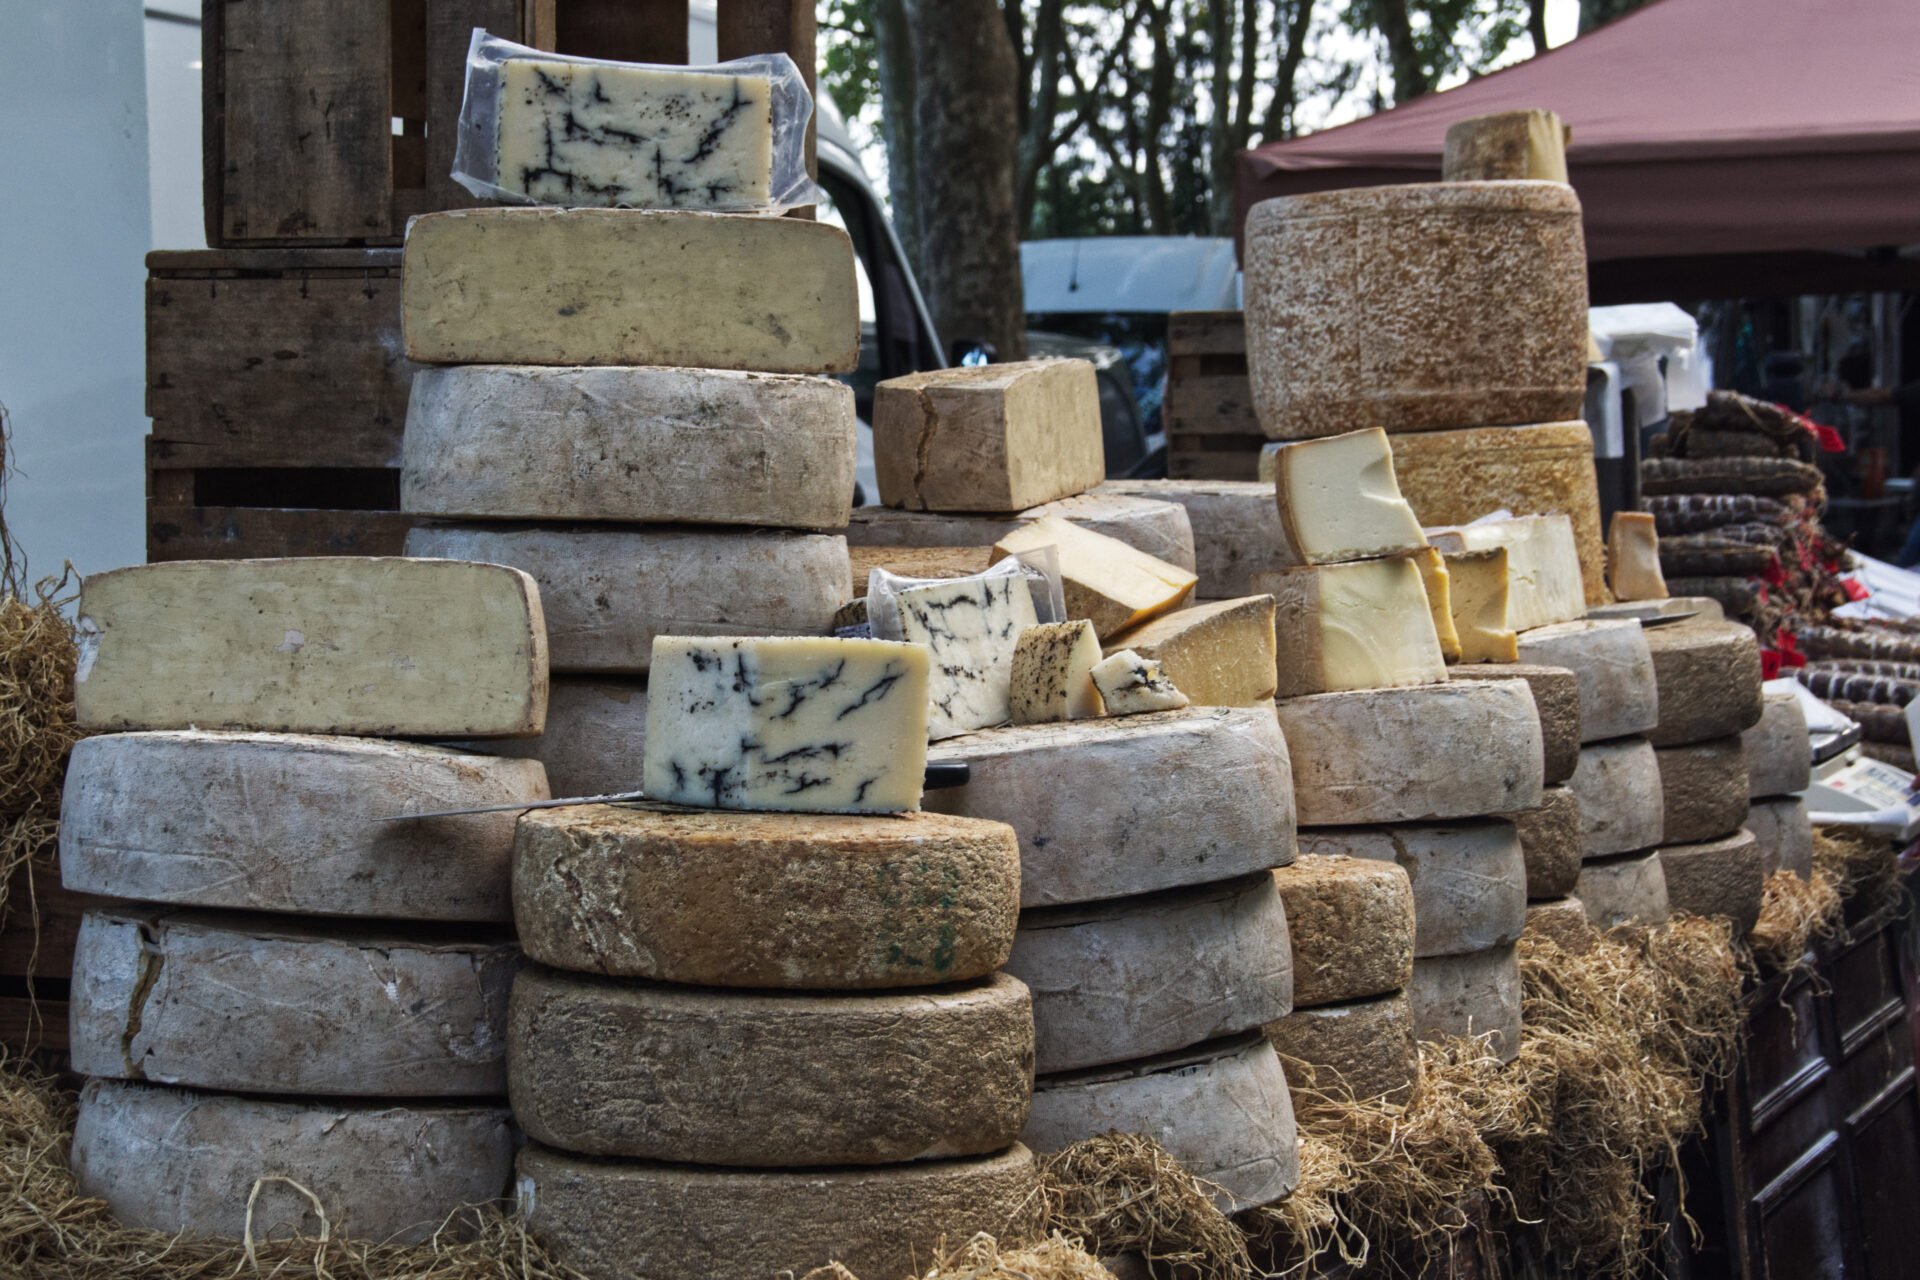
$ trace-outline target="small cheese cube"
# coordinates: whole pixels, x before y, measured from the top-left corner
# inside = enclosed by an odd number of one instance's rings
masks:
[[[1508,625],[1516,631],[1582,618],[1587,612],[1577,546],[1571,522],[1564,514],[1512,518],[1428,531],[1433,545],[1446,554],[1503,547],[1508,551]]]
[[[1191,702],[1167,675],[1159,663],[1126,648],[1100,661],[1092,670],[1091,676],[1109,716],[1120,716],[1184,708]]]
[[[1117,539],[1087,530],[1056,516],[1048,516],[1003,535],[993,546],[993,561],[1050,546],[1057,548],[1068,617],[1088,619],[1103,639],[1181,606],[1190,596],[1197,582],[1196,574],[1139,551]]]
[[[1650,513],[1621,511],[1613,515],[1609,530],[1608,564],[1611,586],[1615,596],[1622,601],[1666,599],[1669,595],[1659,560],[1657,531],[1654,516]]]
[[[1010,720],[1009,685],[1014,652],[1022,632],[1037,623],[1031,592],[1023,575],[1002,574],[991,577],[971,577],[903,589],[897,598],[902,640],[925,646],[931,656],[928,689],[930,701],[929,735],[934,741]]]
[[[497,111],[497,169],[494,186],[539,203],[572,206],[612,206],[742,211],[771,205],[773,119],[771,78],[767,75],[696,72],[676,69],[517,58],[501,64]]]
[[[1092,670],[1103,660],[1097,636],[1090,622],[1080,620],[1032,626],[1021,632],[1013,658],[1010,681],[1010,702],[1013,723],[1026,724],[1092,718],[1103,714],[1102,699],[1092,680]]]
[[[1445,555],[1450,603],[1463,663],[1518,661],[1517,634],[1508,627],[1509,593],[1508,551],[1500,546],[1488,550]]]
[[[1110,654],[1126,649],[1157,662],[1194,705],[1253,706],[1272,700],[1276,684],[1275,603],[1271,596],[1259,595],[1240,599],[1211,602],[1173,612],[1131,630],[1106,648]]]
[[[1447,129],[1444,142],[1442,180],[1446,182],[1519,180],[1568,182],[1566,151],[1569,131],[1554,111],[1538,109],[1501,112],[1457,121]]]
[[[711,808],[803,812],[899,812],[918,809],[924,778],[928,713],[928,651],[924,646],[883,641],[802,637],[724,639],[660,636],[654,642],[648,691],[643,787],[652,800]]]
[[[1105,454],[1094,366],[1082,360],[1044,360],[920,372],[880,383],[873,399],[873,439],[880,501],[886,506],[911,510],[1008,513],[1086,492],[1105,479]]]
[[[1285,445],[1274,456],[1274,479],[1280,518],[1280,546],[1287,564],[1297,565],[1323,564],[1406,553],[1428,545],[1415,514],[1400,493],[1394,473],[1391,448],[1385,432],[1376,428]]]
[[[1276,597],[1277,693],[1282,698],[1337,691],[1398,687],[1445,681],[1445,665],[1419,570],[1407,557],[1298,568],[1256,577],[1256,587]]]
[[[1443,554],[1430,547],[1413,554],[1413,559],[1421,574],[1437,636],[1445,660],[1450,663],[1462,660],[1461,642],[1452,615],[1449,577]]]

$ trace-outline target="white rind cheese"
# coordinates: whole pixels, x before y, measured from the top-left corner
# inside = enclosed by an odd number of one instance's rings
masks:
[[[900,812],[918,809],[924,780],[928,714],[928,653],[923,646],[878,641],[811,638],[706,639],[662,636],[655,640],[649,685],[643,787],[652,800],[711,808],[803,812]]]
[[[1578,550],[1571,522],[1564,514],[1512,518],[1428,531],[1432,544],[1447,554],[1504,547],[1508,554],[1509,593],[1508,624],[1515,631],[1583,618],[1587,612]]]
[[[1037,624],[1031,593],[1023,574],[1000,574],[906,588],[898,593],[897,601],[902,640],[923,646],[929,651],[929,738],[936,740],[1008,722],[1011,717],[1010,689],[1015,650],[1023,632]]]
[[[1806,717],[1797,696],[1790,691],[1764,693],[1761,720],[1741,734],[1750,770],[1749,789],[1751,798],[1778,796],[1805,791],[1811,783],[1811,747]]]
[[[1282,699],[1349,690],[1401,687],[1446,681],[1446,668],[1420,572],[1409,557],[1314,566],[1255,576],[1256,590],[1273,595],[1276,607],[1277,693]]]
[[[1777,871],[1786,870],[1803,880],[1810,879],[1813,859],[1813,833],[1805,801],[1797,796],[1755,800],[1751,805],[1744,826],[1755,838],[1761,857],[1763,874],[1770,876]]]
[[[1091,668],[1090,675],[1108,716],[1123,716],[1181,709],[1191,705],[1191,700],[1173,682],[1158,661],[1144,657],[1128,648],[1123,648],[1106,657]]]
[[[1429,545],[1413,510],[1400,493],[1394,473],[1391,447],[1384,430],[1374,428],[1284,445],[1274,457],[1273,474],[1280,521],[1278,549],[1283,562],[1292,565],[1315,565],[1410,553]]]
[[[1089,622],[1079,621],[1031,626],[1019,635],[1010,670],[1009,699],[1012,720],[1016,725],[1092,718],[1104,714],[1103,698],[1092,678],[1092,671],[1103,661],[1098,638]]]

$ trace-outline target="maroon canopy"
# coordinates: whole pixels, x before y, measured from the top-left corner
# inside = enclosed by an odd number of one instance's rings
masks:
[[[1920,0],[1659,0],[1641,11],[1526,62],[1349,125],[1247,151],[1239,157],[1239,211],[1269,197],[1334,188],[1436,179],[1446,128],[1459,119],[1505,110],[1551,108],[1572,128],[1569,173],[1585,207],[1589,257],[1599,262],[1722,255],[1722,264],[1770,262],[1804,269],[1832,252],[1920,244]],[[1642,263],[1620,275],[1661,276],[1656,264]]]

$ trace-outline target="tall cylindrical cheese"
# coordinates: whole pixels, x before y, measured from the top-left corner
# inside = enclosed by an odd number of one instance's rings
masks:
[[[1647,736],[1659,746],[1686,744],[1741,733],[1759,722],[1762,712],[1761,668],[1756,635],[1750,628],[1738,622],[1699,620],[1656,628],[1646,633],[1659,692],[1660,724]]]
[[[1266,1027],[1266,1033],[1290,1071],[1291,1087],[1334,1096],[1349,1095],[1358,1100],[1382,1099],[1394,1103],[1409,1102],[1419,1086],[1419,1056],[1411,1007],[1404,991],[1346,1002],[1298,1009]]]
[[[1630,737],[1582,747],[1580,765],[1567,785],[1577,799],[1584,829],[1584,855],[1593,858],[1648,849],[1660,843],[1664,827],[1665,810],[1659,761],[1652,746],[1643,738]]]
[[[1413,890],[1416,920],[1415,957],[1470,953],[1515,942],[1524,926],[1527,876],[1520,840],[1512,823],[1483,820],[1444,824],[1312,829],[1301,834],[1302,854],[1344,856],[1396,863],[1406,871]]]
[[[1294,1006],[1304,1008],[1344,1002],[1400,990],[1408,983],[1413,962],[1416,912],[1407,872],[1396,864],[1344,857],[1308,856],[1272,874],[1286,909],[1294,977]]]
[[[1651,850],[1584,862],[1574,895],[1582,904],[1592,925],[1603,930],[1623,924],[1657,925],[1669,919],[1670,907],[1664,872],[1658,852]]]
[[[1694,915],[1730,917],[1736,938],[1743,937],[1755,926],[1762,904],[1765,878],[1761,852],[1751,832],[1741,829],[1732,835],[1711,841],[1664,846],[1658,853],[1672,910]]]
[[[1641,624],[1632,620],[1587,619],[1541,627],[1519,634],[1518,647],[1522,660],[1572,670],[1579,686],[1582,743],[1589,743],[1648,732],[1659,722],[1660,712],[1651,655]]]
[[[1789,691],[1765,694],[1760,721],[1741,734],[1750,772],[1749,798],[1781,796],[1806,790],[1811,781],[1811,748],[1806,718],[1797,695]]]
[[[1656,749],[1664,806],[1662,843],[1683,844],[1724,837],[1740,827],[1748,811],[1748,767],[1740,736],[1731,736],[1704,742]]]
[[[1407,992],[1419,1039],[1428,1040],[1453,1036],[1484,1039],[1493,1053],[1504,1061],[1512,1061],[1520,1051],[1522,1025],[1522,983],[1516,947],[1507,945],[1478,952],[1416,959]]]
[[[154,902],[323,915],[462,921],[510,920],[509,878],[514,811],[393,823],[379,820],[398,815],[547,799],[549,787],[539,764],[371,739],[182,730],[95,736],[76,744],[67,770],[60,831],[62,883],[77,892]]]
[[[1195,538],[1186,509],[1177,503],[1117,494],[1089,493],[1036,506],[1014,515],[984,515],[904,511],[882,506],[853,508],[845,535],[850,546],[947,547],[990,547],[1011,532],[1053,514],[1081,528],[1112,537],[1147,554],[1192,572],[1196,564]]]

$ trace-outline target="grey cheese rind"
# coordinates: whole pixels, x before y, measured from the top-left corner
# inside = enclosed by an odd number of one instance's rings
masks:
[[[1754,800],[1806,791],[1811,782],[1811,746],[1806,718],[1797,695],[1790,691],[1764,693],[1761,720],[1741,734],[1749,766],[1749,796]]]
[[[1735,938],[1744,937],[1755,925],[1762,907],[1765,877],[1763,855],[1752,833],[1743,828],[1728,836],[1710,841],[1669,845],[1657,851],[1672,911],[1701,916],[1720,916],[1732,919]]]
[[[1660,844],[1664,834],[1665,806],[1660,764],[1653,747],[1643,738],[1632,737],[1582,746],[1579,766],[1566,785],[1578,801],[1584,833],[1584,856],[1588,859],[1644,850]]]
[[[1652,657],[1640,623],[1630,620],[1586,619],[1541,627],[1519,633],[1518,650],[1521,661],[1572,670],[1579,684],[1580,742],[1589,743],[1649,732],[1658,723],[1660,712]]]
[[[1512,822],[1478,820],[1442,824],[1308,829],[1299,836],[1302,855],[1334,855],[1396,863],[1405,870],[1412,887],[1416,918],[1415,957],[1419,958],[1475,952],[1516,942],[1524,926],[1527,874],[1520,839]]]
[[[1786,870],[1803,880],[1810,879],[1813,859],[1813,833],[1805,800],[1799,797],[1787,796],[1753,801],[1743,826],[1753,834],[1761,853],[1763,872],[1770,877],[1775,871]]]
[[[1103,699],[1092,678],[1092,670],[1102,661],[1100,641],[1090,622],[1083,620],[1030,626],[1019,635],[1010,670],[1009,704],[1015,725],[1092,718],[1104,713]]]
[[[664,636],[656,639],[649,685],[643,785],[649,799],[711,808],[815,812],[901,812],[919,808],[925,767],[928,707],[928,654],[923,646],[870,640],[779,638],[719,640]]]
[[[1407,993],[1414,1015],[1416,1034],[1424,1041],[1456,1036],[1486,1039],[1490,1051],[1507,1063],[1517,1057],[1521,1047],[1523,986],[1516,947],[1509,945],[1472,953],[1417,959]]]
[[[927,647],[930,657],[929,684],[929,737],[938,740],[1007,722],[1011,717],[1010,684],[1014,653],[1022,632],[1037,624],[1031,593],[1021,574],[997,574],[907,588],[898,592],[897,603],[902,640]]]
[[[1667,921],[1671,911],[1664,870],[1658,851],[1646,851],[1584,862],[1574,895],[1584,906],[1589,920],[1597,929],[1606,930],[1622,924],[1658,925]]]
[[[539,737],[472,744],[473,748],[491,755],[536,761],[545,767],[550,792],[556,797],[580,797],[630,793],[641,788],[647,695],[645,678],[557,676],[551,680],[546,728]]]
[[[1189,706],[1189,699],[1167,675],[1159,662],[1142,656],[1130,649],[1124,649],[1102,660],[1092,668],[1090,675],[1108,715],[1121,716],[1180,709]]]

